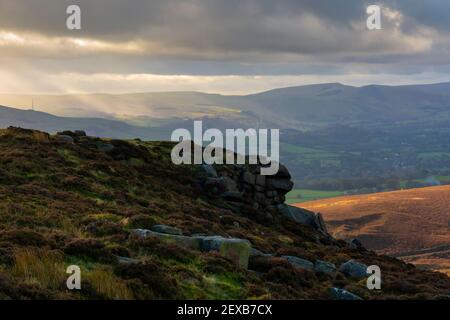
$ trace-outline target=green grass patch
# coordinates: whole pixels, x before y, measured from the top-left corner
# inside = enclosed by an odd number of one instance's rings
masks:
[[[345,192],[341,191],[324,191],[320,190],[302,189],[294,189],[286,195],[286,202],[290,204],[294,203],[310,201],[322,199],[335,197],[345,195]]]

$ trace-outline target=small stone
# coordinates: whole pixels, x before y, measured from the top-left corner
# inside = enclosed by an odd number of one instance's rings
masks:
[[[156,225],[151,228],[152,232],[153,231],[166,234],[177,235],[182,235],[182,231],[179,229],[178,228],[165,225]]]
[[[334,275],[336,271],[336,266],[332,263],[326,261],[318,260],[317,260],[314,265],[314,271],[317,273],[321,274]]]
[[[119,263],[124,264],[135,264],[140,263],[140,260],[127,257],[117,256],[116,257]]]
[[[300,268],[308,270],[313,270],[314,268],[314,264],[310,261],[298,257],[292,256],[282,256],[281,258],[285,259],[294,266]]]
[[[331,288],[330,292],[333,298],[339,300],[363,300],[360,297],[346,290],[332,287],[334,288]]]

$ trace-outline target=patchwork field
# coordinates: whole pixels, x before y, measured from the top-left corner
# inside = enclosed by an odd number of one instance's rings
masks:
[[[313,211],[322,212],[333,235],[339,238],[348,239],[356,237],[368,248],[378,252],[395,256],[424,268],[442,271],[450,276],[450,186],[431,187],[355,196],[347,196],[304,202],[297,205]]]

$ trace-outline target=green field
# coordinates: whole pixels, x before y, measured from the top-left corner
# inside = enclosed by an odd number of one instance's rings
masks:
[[[345,192],[341,191],[324,191],[320,190],[300,189],[294,189],[286,195],[286,202],[290,204],[293,203],[303,202],[321,199],[328,198],[336,197],[338,196],[345,195]]]

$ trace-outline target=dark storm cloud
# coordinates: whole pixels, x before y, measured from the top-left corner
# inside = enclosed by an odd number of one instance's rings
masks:
[[[284,74],[334,72],[350,72],[349,64],[368,71],[374,64],[378,69],[380,64],[390,72],[405,70],[413,64],[417,68],[449,64],[450,0],[395,0],[377,1],[343,0],[163,0],[156,1],[145,0],[0,0],[0,30],[38,34],[47,37],[77,37],[99,40],[108,44],[102,52],[88,52],[79,56],[77,50],[62,50],[56,46],[51,53],[40,48],[17,53],[20,48],[2,48],[4,55],[16,56],[25,55],[30,59],[35,56],[32,64],[59,72],[65,68],[87,73],[100,71],[117,72],[150,72],[166,74]],[[383,18],[383,31],[370,32],[365,28],[366,6],[373,3],[383,5],[391,16]],[[71,4],[79,4],[82,9],[82,31],[68,31],[65,27],[66,7]],[[137,41],[138,50],[120,50],[121,45],[130,41]],[[71,59],[70,65],[59,63],[67,59]]]

